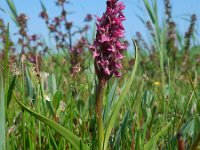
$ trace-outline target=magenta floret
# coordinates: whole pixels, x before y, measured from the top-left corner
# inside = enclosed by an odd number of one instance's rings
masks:
[[[113,73],[116,77],[121,77],[121,73],[117,70],[123,68],[120,61],[124,57],[122,53],[127,47],[126,43],[121,42],[121,38],[125,37],[124,36],[125,31],[122,23],[125,19],[125,17],[123,14],[122,10],[124,10],[125,6],[122,2],[118,2],[118,0],[107,0],[107,7],[106,11],[101,18],[97,17],[97,21],[96,25],[97,29],[96,38],[94,41],[93,45],[90,46],[90,50],[91,49],[93,53],[93,57],[95,58],[95,70],[99,79],[108,80],[112,77]]]

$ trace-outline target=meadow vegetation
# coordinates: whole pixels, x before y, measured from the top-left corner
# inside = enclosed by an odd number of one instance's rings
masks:
[[[143,149],[147,150],[164,149],[171,150],[200,149],[200,82],[200,47],[199,38],[196,34],[196,22],[197,18],[195,14],[190,15],[190,22],[185,22],[188,26],[188,30],[180,34],[172,14],[173,10],[169,0],[162,0],[165,7],[165,14],[163,19],[159,20],[157,0],[142,0],[144,10],[148,16],[149,20],[144,20],[142,16],[138,16],[138,20],[144,24],[149,34],[148,38],[144,38],[140,31],[136,32],[132,41],[127,41],[126,38],[120,39],[128,47],[123,52],[124,57],[122,61],[121,77],[116,77],[107,71],[106,78],[106,83],[102,91],[98,90],[98,84],[101,78],[102,72],[98,74],[94,66],[94,50],[91,51],[91,47],[96,37],[96,29],[88,25],[95,14],[86,14],[84,27],[75,28],[73,22],[67,19],[69,14],[66,8],[70,1],[66,0],[57,0],[55,6],[60,8],[60,15],[50,18],[47,10],[42,0],[40,15],[49,31],[50,38],[56,46],[50,47],[41,36],[34,34],[30,36],[27,25],[28,17],[23,13],[19,13],[12,0],[7,0],[13,22],[5,25],[4,20],[0,18],[0,149],[7,150],[24,149],[22,150],[49,149],[61,150],[66,149],[86,150],[129,149],[136,150]],[[15,23],[18,30],[16,34],[18,38],[17,42],[13,42],[13,36],[9,31],[9,24]],[[102,107],[99,112],[96,102],[97,97],[101,97]],[[2,8],[0,13],[4,13]],[[107,0],[111,2],[116,0]],[[77,37],[80,39],[74,41]]]

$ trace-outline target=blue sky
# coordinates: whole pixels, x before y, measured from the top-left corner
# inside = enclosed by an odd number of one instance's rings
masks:
[[[189,15],[196,13],[198,21],[197,22],[197,29],[199,33],[200,31],[200,0],[171,0],[173,16],[174,20],[176,20],[179,29],[184,35],[184,31],[186,31],[189,25],[189,21],[184,19],[189,19]],[[106,0],[71,0],[71,4],[67,6],[68,11],[75,12],[69,16],[69,20],[73,21],[75,25],[81,26],[85,23],[83,21],[86,14],[89,13],[94,15],[101,16],[105,9]],[[40,34],[47,38],[48,32],[44,23],[42,19],[38,17],[41,10],[40,1],[38,0],[13,0],[16,6],[18,13],[26,13],[29,17],[29,22],[28,24],[30,33],[35,33]],[[145,35],[147,32],[144,26],[137,17],[136,14],[144,18],[149,19],[143,10],[142,12],[139,8],[144,8],[142,4],[142,0],[123,0],[126,6],[125,13],[127,19],[125,23],[124,23],[126,31],[126,36],[129,40],[134,37],[136,32],[139,31]],[[0,7],[4,9],[7,13],[0,12],[0,17],[5,19],[6,22],[10,22],[10,29],[12,34],[17,31],[16,27],[9,17],[9,10],[5,0],[0,0]],[[47,8],[48,12],[50,16],[54,16],[60,12],[55,6],[55,0],[43,0],[43,1]],[[164,11],[163,0],[158,0],[159,13],[163,15]],[[200,33],[197,34],[200,38]]]

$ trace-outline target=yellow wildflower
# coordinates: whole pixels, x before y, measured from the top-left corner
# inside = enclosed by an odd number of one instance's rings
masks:
[[[158,81],[157,81],[153,83],[155,86],[160,86],[160,82]]]

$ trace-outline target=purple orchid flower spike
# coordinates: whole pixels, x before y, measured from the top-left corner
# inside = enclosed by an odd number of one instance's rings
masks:
[[[122,11],[124,10],[125,6],[122,2],[118,2],[118,0],[107,0],[107,7],[106,11],[101,18],[97,18],[97,24],[96,22],[97,29],[96,38],[94,41],[93,45],[90,46],[90,50],[93,52],[93,56],[95,59],[95,70],[97,75],[99,79],[100,80],[105,82],[111,78],[113,74],[117,77],[121,77],[121,73],[117,70],[123,68],[120,61],[124,57],[122,53],[127,47],[126,43],[121,42],[121,38],[125,37],[124,36],[124,32],[125,32],[122,22],[125,21],[125,16],[124,16]]]

